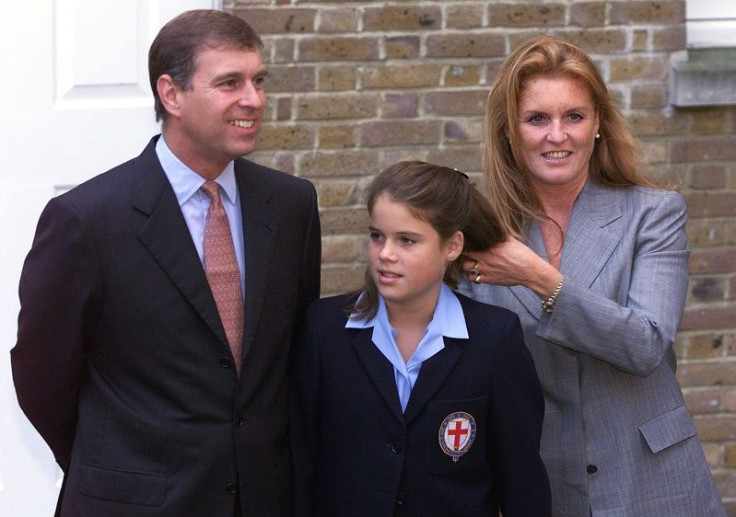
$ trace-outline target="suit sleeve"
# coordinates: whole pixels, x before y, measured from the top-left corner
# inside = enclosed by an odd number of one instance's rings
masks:
[[[65,197],[52,199],[42,213],[31,250],[25,261],[20,281],[19,292],[21,306],[18,323],[18,340],[11,352],[12,373],[20,406],[51,449],[62,470],[66,471],[70,460],[76,425],[78,395],[86,370],[85,343],[89,338],[96,315],[96,303],[99,299],[99,271],[96,265],[94,248],[85,230],[85,223]]]
[[[544,410],[544,397],[531,355],[525,345],[519,318],[514,315],[507,327],[507,331],[500,341],[493,371],[493,388],[491,402],[491,423],[489,442],[491,458],[498,481],[497,493],[502,515],[506,517],[551,516],[551,491],[546,469],[540,455],[540,447]]]
[[[577,285],[573,279],[567,279],[551,316],[542,316],[537,332],[539,337],[607,362],[633,375],[647,376],[658,366],[674,342],[680,319],[684,309],[687,293],[689,253],[685,228],[687,217],[686,205],[679,194],[669,191],[642,221],[636,238],[636,248],[631,259],[631,278],[623,303],[612,300],[583,286]]]
[[[297,333],[295,349],[292,362],[292,378],[290,400],[290,434],[292,465],[292,515],[302,517],[314,516],[314,497],[318,447],[319,425],[319,363],[317,349],[317,339],[312,326],[311,310],[306,316],[306,322]]]
[[[317,195],[313,185],[309,182],[309,204],[306,215],[308,223],[304,239],[304,251],[302,261],[302,268],[300,276],[299,311],[295,329],[299,327],[308,304],[319,297],[320,293],[321,271],[321,231]]]

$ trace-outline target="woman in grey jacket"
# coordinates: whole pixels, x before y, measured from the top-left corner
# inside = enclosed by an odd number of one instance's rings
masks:
[[[469,281],[460,289],[478,300],[512,309],[518,314],[545,393],[546,408],[541,451],[551,479],[553,515],[560,517],[606,516],[647,517],[721,516],[725,513],[675,376],[676,361],[673,344],[686,299],[688,276],[685,202],[678,193],[656,186],[637,172],[633,141],[592,60],[577,47],[555,38],[539,35],[515,50],[502,67],[488,99],[484,156],[488,191],[498,216],[512,237],[485,252],[467,254],[463,265]]]

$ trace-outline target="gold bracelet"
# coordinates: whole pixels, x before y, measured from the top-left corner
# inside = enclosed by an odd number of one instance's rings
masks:
[[[542,302],[542,308],[544,312],[551,313],[554,311],[555,304],[563,286],[565,279],[564,275],[562,279],[558,284],[550,297]]]

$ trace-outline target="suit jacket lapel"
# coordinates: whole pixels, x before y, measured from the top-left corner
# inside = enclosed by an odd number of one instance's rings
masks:
[[[135,180],[132,203],[135,208],[149,217],[138,233],[138,238],[157,262],[220,340],[227,345],[226,337],[202,266],[174,193],[156,156],[154,138],[141,155],[134,162]]]
[[[372,342],[372,328],[366,328],[359,331],[353,343],[354,349],[376,389],[382,397],[396,418],[403,422],[405,417],[402,413],[392,364],[389,362]]]
[[[598,276],[620,241],[620,235],[611,231],[607,227],[622,216],[620,204],[617,193],[614,189],[603,187],[589,179],[575,203],[563,247],[561,271],[583,287],[590,287]],[[534,292],[522,286],[515,286],[510,289],[518,299],[537,320],[541,313],[541,302]],[[529,239],[529,246],[543,258],[546,254],[538,224],[534,222],[530,228]]]
[[[247,162],[236,159],[235,166],[235,172],[240,195],[245,248],[245,320],[242,355],[245,358],[253,342],[263,306],[266,291],[268,287],[267,282],[270,262],[273,250],[275,236],[277,232],[278,214],[274,214],[269,202],[271,193],[263,191],[263,187],[248,177]]]
[[[462,340],[444,337],[445,348],[430,358],[423,362],[422,366],[405,411],[404,416],[407,425],[412,422],[440,388],[452,371],[461,355],[462,349],[461,344]]]

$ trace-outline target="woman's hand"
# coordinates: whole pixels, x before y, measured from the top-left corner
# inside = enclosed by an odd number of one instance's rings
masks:
[[[522,285],[534,291],[542,299],[547,299],[562,279],[562,274],[553,266],[516,238],[510,237],[507,240],[487,250],[480,252],[471,252],[464,255],[463,268],[471,282],[478,284],[483,283],[506,286]]]

